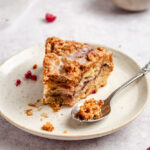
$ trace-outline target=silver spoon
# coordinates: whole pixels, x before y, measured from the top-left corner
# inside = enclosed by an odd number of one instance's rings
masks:
[[[149,72],[150,72],[150,62],[149,60],[148,64],[147,64],[140,70],[138,74],[133,77],[126,82],[114,91],[104,100],[104,105],[102,105],[101,109],[102,117],[98,119],[86,120],[81,120],[79,117],[78,118],[76,114],[79,110],[81,105],[83,105],[86,100],[83,100],[76,104],[74,108],[72,109],[71,114],[72,118],[78,121],[83,122],[94,122],[99,121],[107,117],[108,117],[109,113],[110,115],[111,109],[110,102],[115,95],[130,84],[139,78],[143,76]]]

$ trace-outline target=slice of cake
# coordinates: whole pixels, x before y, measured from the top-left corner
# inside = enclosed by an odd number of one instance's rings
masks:
[[[44,89],[43,94],[43,104],[51,104],[52,106],[56,106],[67,105],[72,106],[81,99],[86,98],[89,94],[94,93],[98,90],[98,88],[106,85],[108,76],[113,69],[112,52],[103,47],[97,47],[90,45],[86,43],[81,43],[73,41],[65,41],[55,37],[52,37],[47,39],[45,47],[46,48],[45,53],[45,57],[43,63],[43,85]]]

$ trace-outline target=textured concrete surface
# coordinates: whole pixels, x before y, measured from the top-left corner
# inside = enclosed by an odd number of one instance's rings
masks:
[[[38,0],[33,0],[27,9],[14,20],[4,22],[0,17],[0,24],[3,24],[0,29],[0,63],[1,63],[8,58],[17,52],[36,44],[44,41],[49,36],[57,36],[64,39],[69,39],[81,41],[100,43],[111,47],[116,48],[134,58],[141,66],[150,60],[150,10],[137,13],[131,13],[123,11],[115,7],[110,1],[102,0],[46,0],[42,1]],[[46,150],[50,149],[55,150],[61,149],[74,150],[118,150],[145,150],[150,144],[150,102],[143,113],[134,121],[119,131],[113,134],[100,138],[83,141],[74,141],[70,142],[64,141],[49,140],[26,133],[15,127],[0,116],[0,149],[5,150]],[[57,20],[52,23],[45,23],[43,19],[46,12],[54,13],[57,17]]]

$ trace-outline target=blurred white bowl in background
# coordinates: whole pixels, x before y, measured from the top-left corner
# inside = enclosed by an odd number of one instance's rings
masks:
[[[150,0],[112,0],[113,3],[117,6],[123,9],[130,11],[140,11],[145,10],[149,8],[150,8]]]

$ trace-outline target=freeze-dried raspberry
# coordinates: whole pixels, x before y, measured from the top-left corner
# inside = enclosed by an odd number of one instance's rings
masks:
[[[56,20],[56,16],[52,15],[54,14],[46,13],[45,18],[46,21],[48,22],[52,22]]]
[[[36,75],[32,75],[31,77],[31,81],[32,80],[36,81],[37,80],[37,76]]]
[[[94,90],[93,89],[92,94],[94,94],[98,91]]]
[[[17,79],[16,82],[16,86],[19,86],[21,84],[21,80],[19,79]]]
[[[31,71],[29,71],[31,70],[27,71],[27,74],[26,72],[24,76],[26,79],[30,79],[32,75]]]

